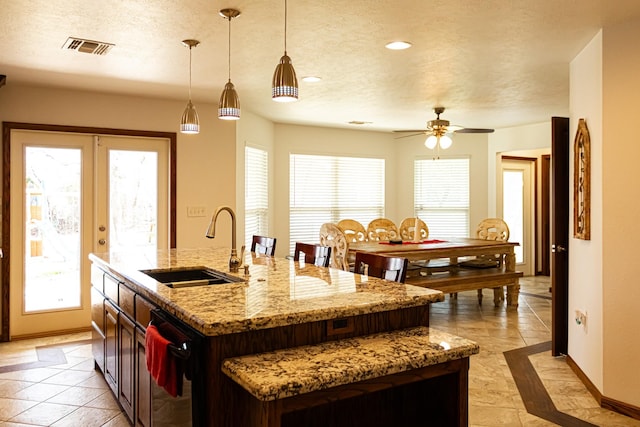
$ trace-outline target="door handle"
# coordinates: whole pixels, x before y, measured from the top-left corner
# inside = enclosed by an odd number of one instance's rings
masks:
[[[552,244],[551,247],[551,251],[555,253],[556,252],[566,252],[567,250],[564,246]]]
[[[98,243],[101,245],[105,245],[106,244],[106,240],[104,239],[99,239]]]

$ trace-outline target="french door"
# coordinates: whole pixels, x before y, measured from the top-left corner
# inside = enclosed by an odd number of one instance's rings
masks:
[[[127,249],[139,251],[169,247],[169,194],[168,190],[169,140],[164,138],[147,138],[22,130],[11,130],[10,184],[10,228],[10,337],[40,335],[55,331],[81,330],[90,324],[90,271],[88,253]]]
[[[521,244],[515,250],[517,270],[522,271],[525,275],[533,275],[535,262],[534,221],[535,173],[534,162],[527,160],[503,159],[501,166],[502,197],[499,202],[502,213],[501,217],[508,223],[510,234],[509,241]]]

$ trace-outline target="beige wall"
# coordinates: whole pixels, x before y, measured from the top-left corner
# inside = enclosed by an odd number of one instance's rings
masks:
[[[603,367],[603,391],[606,396],[640,407],[640,342],[637,338],[640,330],[640,319],[638,307],[640,300],[640,290],[636,258],[640,233],[638,225],[640,216],[640,201],[638,197],[640,146],[636,129],[638,117],[638,95],[640,91],[640,50],[635,46],[640,37],[640,20],[603,28],[602,107],[602,149],[600,153],[602,157],[602,231],[603,253],[602,261],[603,329],[604,362]]]
[[[603,144],[602,129],[602,36],[600,32],[577,56],[571,63],[570,72],[571,83],[570,102],[571,109],[570,126],[571,143],[570,172],[570,195],[573,195],[573,139],[575,135],[579,118],[585,118],[590,134],[592,159],[591,168],[591,241],[586,241],[573,238],[569,238],[569,300],[568,304],[569,316],[568,331],[569,340],[568,353],[599,390],[603,393],[603,300],[602,263],[603,259],[602,244],[602,211],[603,178],[602,149]],[[577,325],[574,312],[578,309],[588,314],[586,326]],[[573,219],[571,214],[568,233],[573,237]],[[570,199],[570,212],[573,213],[573,200]]]

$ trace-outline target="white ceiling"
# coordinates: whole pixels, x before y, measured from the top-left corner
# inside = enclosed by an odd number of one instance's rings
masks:
[[[228,22],[217,13],[228,6],[242,11],[231,23],[231,78],[239,94],[242,108],[278,122],[349,128],[348,121],[372,122],[356,128],[373,130],[420,129],[434,116],[432,108],[441,105],[448,109],[441,117],[461,126],[498,128],[547,121],[552,115],[568,116],[569,63],[603,26],[640,16],[640,0],[288,0],[287,50],[299,77],[316,74],[324,79],[318,83],[300,82],[300,101],[289,104],[276,103],[270,100],[271,78],[284,49],[284,0],[110,0],[15,0],[2,2],[0,20],[0,74],[7,74],[7,85],[34,84],[187,100],[189,51],[180,41],[192,37],[202,42],[193,52],[193,99],[197,109],[199,102],[217,103],[228,76]],[[105,57],[61,49],[70,36],[116,44]],[[414,46],[406,51],[389,51],[383,46],[391,40],[409,40]]]

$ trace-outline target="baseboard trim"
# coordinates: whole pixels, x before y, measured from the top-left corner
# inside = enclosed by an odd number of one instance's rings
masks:
[[[640,408],[633,405],[610,398],[602,395],[602,394],[572,358],[567,355],[566,358],[566,362],[596,400],[601,407],[636,419],[640,420]]]
[[[90,325],[89,327],[61,330],[47,332],[43,333],[29,334],[11,336],[10,340],[13,341],[32,339],[42,338],[54,336],[70,334],[77,333],[87,332],[91,331]]]

